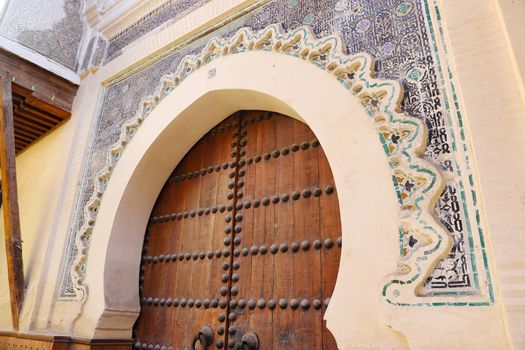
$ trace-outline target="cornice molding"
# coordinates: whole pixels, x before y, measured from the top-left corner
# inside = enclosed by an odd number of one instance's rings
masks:
[[[86,5],[86,9],[84,15],[88,24],[102,34],[105,38],[110,39],[121,33],[139,21],[149,13],[168,2],[170,0],[101,0],[97,1],[92,1]]]

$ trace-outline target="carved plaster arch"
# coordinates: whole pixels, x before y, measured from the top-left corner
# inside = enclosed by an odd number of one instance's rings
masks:
[[[384,81],[373,78],[371,57],[365,54],[346,55],[341,40],[334,35],[319,39],[306,27],[286,33],[276,24],[257,33],[243,27],[232,39],[213,38],[199,55],[185,57],[175,72],[163,77],[155,94],[144,99],[140,111],[123,126],[120,138],[108,154],[106,167],[98,176],[93,197],[83,210],[87,220],[76,237],[76,247],[79,253],[71,271],[71,275],[81,300],[86,301],[87,291],[85,281],[88,251],[99,209],[111,176],[125,149],[146,119],[163,99],[170,94],[187,78],[203,66],[224,57],[251,52],[271,52],[281,54],[314,65],[334,77],[348,92],[348,97],[357,100],[373,123],[383,149],[386,154],[398,202],[399,218],[399,231],[391,234],[399,235],[400,255],[397,268],[392,265],[392,273],[378,288],[378,292],[386,303],[392,305],[422,305],[421,297],[417,297],[417,289],[442,256],[447,253],[450,246],[450,238],[432,216],[432,209],[443,187],[440,173],[420,156],[426,144],[426,130],[423,122],[400,113],[399,102],[402,96],[401,86],[396,81]],[[210,78],[217,72],[210,70],[208,74]]]
[[[368,54],[345,55],[341,40],[336,36],[317,39],[307,26],[287,34],[276,24],[256,33],[244,27],[232,39],[213,38],[199,55],[185,57],[175,73],[163,77],[156,93],[144,99],[140,112],[124,125],[119,141],[115,144],[108,156],[106,168],[99,175],[94,196],[85,209],[85,214],[88,218],[76,242],[77,249],[82,253],[86,250],[105,188],[113,170],[126,146],[131,140],[143,121],[164,96],[174,90],[176,86],[197,69],[221,56],[259,50],[282,53],[311,63],[331,74],[350,91],[351,95],[359,100],[371,118],[375,119],[375,126],[392,170],[392,176],[401,211],[400,238],[400,259],[398,269],[385,284],[382,294],[388,302],[403,303],[399,296],[411,294],[400,292],[411,288],[414,292],[450,245],[449,238],[430,213],[444,185],[438,170],[420,157],[426,145],[427,133],[424,125],[421,121],[400,112],[399,103],[402,97],[402,88],[398,82],[373,79],[371,58]],[[74,265],[72,276],[76,287],[85,295],[82,282],[85,271],[87,254],[80,253]],[[415,245],[408,244],[410,240],[417,240]]]

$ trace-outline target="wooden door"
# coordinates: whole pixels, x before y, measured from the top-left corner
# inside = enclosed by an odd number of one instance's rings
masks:
[[[223,121],[200,140],[178,165],[164,187],[152,212],[145,238],[140,279],[141,313],[134,330],[135,348],[164,350],[173,349],[295,349],[328,350],[337,348],[334,338],[326,328],[323,316],[334,288],[340,256],[341,232],[339,209],[333,178],[327,159],[313,132],[304,124],[291,118],[273,113],[257,111],[241,111]]]

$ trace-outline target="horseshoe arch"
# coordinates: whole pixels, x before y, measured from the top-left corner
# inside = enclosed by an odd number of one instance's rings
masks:
[[[361,260],[363,264],[374,263],[373,258],[383,258],[371,282],[355,267],[347,267],[343,259],[333,300],[327,314],[328,324],[339,342],[344,342],[345,334],[335,326],[338,316],[333,313],[345,282],[340,280],[350,275],[353,283],[375,284],[375,289],[386,305],[403,305],[422,304],[416,290],[450,246],[450,239],[433,217],[431,211],[442,188],[442,181],[438,171],[420,157],[426,143],[426,130],[423,123],[400,112],[401,87],[397,82],[378,80],[372,74],[372,58],[365,54],[345,55],[341,41],[336,35],[318,39],[305,27],[286,34],[279,26],[271,26],[259,32],[244,28],[230,39],[212,38],[200,54],[183,59],[178,69],[161,80],[157,92],[143,101],[139,112],[123,126],[120,138],[108,155],[105,170],[99,174],[94,197],[85,207],[86,224],[77,234],[76,247],[80,253],[72,267],[71,274],[80,299],[95,306],[84,310],[98,310],[80,317],[77,323],[79,329],[96,319],[95,332],[101,323],[107,330],[115,313],[127,313],[129,327],[122,330],[129,331],[138,312],[138,291],[116,291],[108,282],[115,284],[115,275],[125,270],[126,274],[135,271],[138,279],[139,261],[122,261],[118,256],[132,252],[139,256],[143,236],[135,236],[123,245],[123,236],[130,228],[129,215],[135,211],[144,213],[143,227],[135,225],[134,230],[143,234],[148,215],[157,194],[169,173],[194,142],[220,120],[238,109],[266,109],[286,114],[303,120],[314,130],[326,151],[340,194],[343,233],[348,259]],[[137,190],[143,189],[148,167],[154,162],[158,167],[159,175],[152,178],[152,198],[138,204]],[[383,241],[390,251],[363,252],[356,254],[352,245],[363,241],[354,235],[369,235],[375,232],[377,237],[363,239],[371,244]],[[179,150],[174,152],[170,161],[162,160],[160,150],[172,136],[178,136]],[[315,90],[315,78],[343,88],[331,89],[329,94]],[[384,222],[365,222],[359,218],[369,218],[375,212]],[[97,286],[96,273],[104,273],[103,283]],[[266,89],[260,89],[255,84],[266,79]],[[304,68],[310,72],[306,78],[298,75]],[[256,81],[241,81],[238,77],[253,77]],[[207,119],[199,119],[198,114],[207,113]],[[319,96],[313,102],[308,93]],[[375,185],[374,192],[365,186],[371,184]],[[332,137],[349,138],[335,142]],[[214,111],[206,110],[209,105],[214,105]],[[301,86],[307,93],[294,89]],[[365,150],[369,159],[361,157]],[[425,297],[430,303],[434,297]],[[180,130],[188,131],[182,136]]]

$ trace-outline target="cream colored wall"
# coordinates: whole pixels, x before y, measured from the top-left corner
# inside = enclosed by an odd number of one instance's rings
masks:
[[[62,186],[63,174],[67,161],[68,147],[62,147],[67,141],[67,132],[71,125],[66,124],[55,131],[25,152],[18,156],[16,161],[17,169],[18,192],[23,246],[24,271],[27,290],[22,313],[22,328],[28,328],[27,322],[30,318],[31,306],[34,303],[42,274],[46,269],[51,245],[53,228],[56,218],[57,207],[60,202],[60,194]],[[2,314],[4,309],[9,315],[9,300],[7,292],[7,286],[3,285],[2,289],[6,291],[6,299],[2,299]],[[5,329],[11,328],[8,318],[1,317],[0,326]],[[5,257],[0,263],[4,269],[5,263]]]
[[[10,304],[9,283],[7,275],[7,269],[5,249],[5,242],[2,238],[0,241],[0,314],[3,317],[0,317],[0,330],[10,330],[12,326],[12,320],[10,308]],[[4,232],[3,226],[4,222],[3,215],[0,215],[0,232]]]
[[[525,101],[525,26],[524,22],[525,12],[525,0],[498,0],[499,10],[504,27],[508,45],[512,53],[512,62],[521,85],[521,91],[523,100]]]
[[[68,226],[81,166],[81,162],[85,149],[91,118],[82,119],[78,108],[87,113],[93,113],[93,106],[96,106],[97,89],[89,89],[88,78],[79,90],[73,109],[73,115],[70,120],[17,156],[16,160],[19,204],[23,249],[24,270],[26,285],[25,299],[22,311],[20,329],[25,332],[35,328],[45,329],[49,327],[47,310],[53,307],[60,275],[59,273]],[[7,283],[0,283],[0,330],[11,330],[10,318],[2,315],[10,315]],[[6,281],[5,248],[2,241],[0,261],[0,278]]]
[[[496,295],[496,306],[484,308],[430,308],[414,310],[407,309],[392,314],[390,321],[394,328],[408,337],[411,348],[427,349],[454,348],[474,348],[472,341],[479,342],[477,347],[496,349],[511,348],[506,343],[502,320],[506,321],[507,333],[514,349],[525,348],[525,240],[525,164],[519,159],[525,150],[525,108],[520,97],[520,87],[515,68],[521,69],[520,62],[512,58],[519,51],[509,46],[521,37],[507,39],[495,0],[441,0],[440,4],[450,48],[449,59],[454,64],[456,77],[461,91],[461,105],[466,117],[476,161],[475,165],[485,208],[481,219],[488,223],[488,244],[492,245],[496,269],[493,273],[493,282],[501,293]],[[96,72],[83,79],[70,121],[17,157],[17,165],[25,267],[28,290],[23,312],[22,329],[28,331],[69,333],[73,331],[71,321],[83,307],[77,303],[55,302],[60,275],[60,266],[70,218],[74,205],[77,187],[91,123],[96,116],[103,88],[102,83],[125,69],[144,61],[162,48],[170,47],[194,34],[207,25],[225,19],[232,10],[252,3],[251,1],[216,0],[161,31],[135,43],[119,57]],[[5,279],[4,247],[0,246],[0,330],[10,330],[9,309]],[[500,0],[503,18],[509,14],[507,4]],[[465,337],[458,343],[453,340],[463,337],[459,330],[478,337]],[[348,321],[341,315],[333,315],[343,322]],[[513,20],[511,24],[520,28],[519,21]],[[467,320],[472,327],[463,330]],[[96,307],[85,312],[97,312]]]
[[[62,204],[64,173],[67,166],[71,139],[70,135],[72,124],[66,124],[35,145],[35,150],[21,154],[17,159],[17,175],[19,200],[23,246],[24,272],[27,288],[22,317],[22,328],[26,329],[30,327],[31,314],[33,305],[39,302],[39,290],[47,275],[47,269],[52,260],[54,254],[60,255],[60,250],[55,251],[54,238],[52,233],[56,232],[57,214]]]
[[[503,306],[509,334],[514,349],[525,349],[525,163],[521,160],[525,151],[525,106],[520,94],[520,80],[513,65],[513,51],[505,37],[504,26],[499,15],[496,1],[462,0],[442,0],[441,6],[451,51],[449,58],[454,64],[463,110],[465,114],[475,159],[474,168],[477,172],[481,190],[489,236],[493,251],[496,270],[494,276],[503,299],[496,303]],[[524,31],[523,13],[508,24],[517,27],[517,33]],[[508,1],[500,1],[516,10],[523,9],[523,1],[516,0],[513,4]],[[525,46],[518,44],[518,55]],[[523,36],[518,40],[523,43]]]

